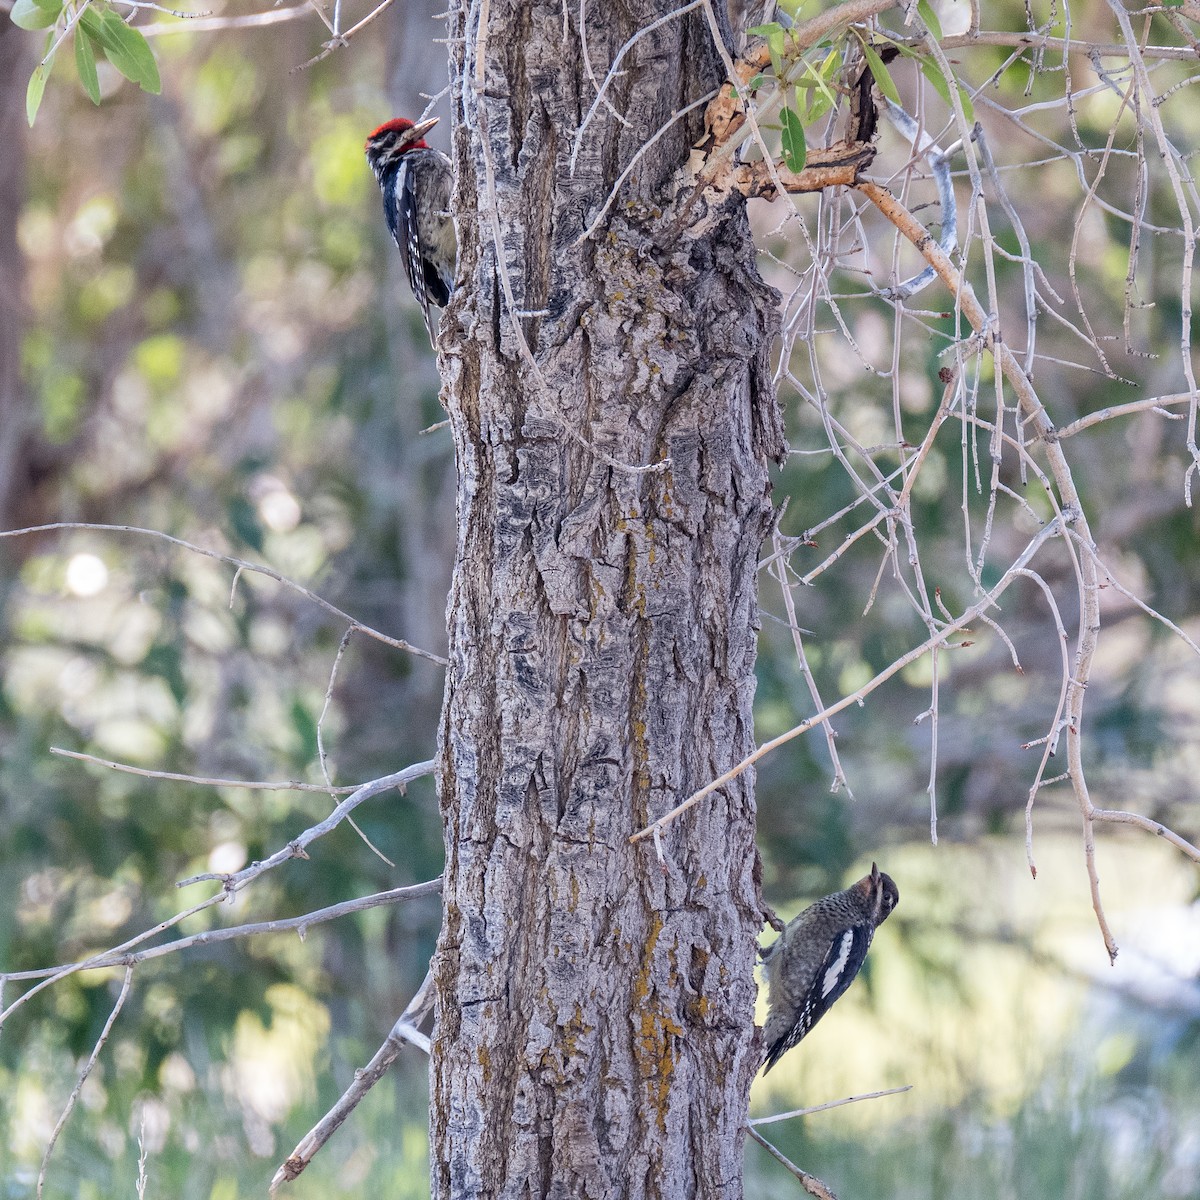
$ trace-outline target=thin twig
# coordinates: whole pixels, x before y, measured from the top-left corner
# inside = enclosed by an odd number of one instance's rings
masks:
[[[1180,836],[1164,825],[1141,814],[1122,810],[1093,809],[1090,814],[1093,820],[1122,824],[1130,824],[1149,832],[1168,841],[1193,860],[1200,864],[1200,848]]]
[[[201,786],[238,788],[244,790],[316,792],[324,794],[350,794],[360,785],[331,786],[293,781],[280,782],[262,781],[247,781],[215,777],[209,777],[142,768],[106,759],[90,754],[51,746],[48,751],[54,755],[84,762],[89,762],[116,771],[146,778],[193,784]]]
[[[417,1029],[432,1000],[432,972],[427,972],[422,984],[402,1015],[397,1020],[387,1038],[368,1064],[355,1072],[354,1081],[334,1106],[302,1140],[274,1175],[269,1189],[272,1194],[284,1183],[292,1181],[300,1174],[397,1058],[405,1042],[416,1046],[427,1054],[431,1052],[430,1040]]]
[[[267,859],[253,863],[234,874],[197,876],[176,885],[181,887],[208,880],[219,882],[222,888],[215,894],[145,930],[118,946],[56,971],[32,987],[0,1013],[0,1025],[15,1011],[40,991],[77,972],[90,969],[97,960],[119,956],[175,927],[188,918],[231,898],[260,875],[292,859],[308,857],[306,847],[335,828],[358,805],[380,793],[403,786],[417,778],[433,773],[437,763],[430,759],[365,784],[341,802],[328,817],[305,831]]]
[[[753,1126],[747,1125],[746,1130],[749,1137],[761,1146],[800,1182],[805,1191],[819,1200],[837,1200],[835,1193],[817,1177],[797,1166],[764,1137]]]
[[[94,1067],[100,1053],[107,1041],[116,1019],[123,1008],[130,990],[134,968],[130,963],[126,968],[119,995],[85,1064],[80,1073],[51,1135],[41,1162],[36,1184],[36,1196],[41,1199],[49,1159],[60,1135],[71,1114],[86,1081]]]
[[[442,666],[448,666],[448,659],[419,648],[402,639],[392,638],[359,621],[309,589],[269,567],[211,550],[158,530],[131,526],[86,522],[56,522],[47,524],[0,531],[0,539],[27,536],[40,533],[70,530],[109,533],[123,533],[158,539],[200,555],[234,567],[240,572],[249,572],[267,577],[296,592],[327,612],[348,623],[353,629],[394,648],[406,651]]]
[[[630,836],[629,842],[640,841],[662,829],[705,797],[725,786],[766,755],[839,712],[859,704],[882,684],[913,662],[924,656],[935,645],[944,645],[949,635],[970,625],[980,613],[993,606],[1017,575],[1018,570],[1028,562],[1049,538],[1059,533],[1059,522],[1050,523],[1035,536],[993,588],[980,600],[942,630],[891,663],[860,688],[759,747],[733,767],[694,793],[650,824]]]
[[[442,876],[425,882],[396,888],[342,902],[292,918],[286,918],[206,930],[162,945],[135,952],[114,952],[92,958],[87,962],[34,970],[7,973],[0,978],[16,981],[43,979],[70,970],[104,969],[119,965],[135,965],[202,946],[240,939],[296,931],[303,941],[310,927],[373,908],[436,894],[441,890]]]
[[[327,784],[332,791],[332,780],[328,767],[328,760],[324,737],[324,723],[332,702],[339,668],[355,631],[353,627],[348,627],[341,640],[332,665],[321,712],[316,723],[316,738],[319,766]],[[348,823],[367,848],[389,867],[394,868],[395,864],[374,844],[351,816]]]
[[[757,1127],[775,1123],[794,1118],[807,1116],[849,1104],[909,1092],[915,1085],[904,1085],[899,1087],[850,1096],[821,1104],[749,1120],[748,1126]]]
[[[638,29],[616,53],[604,80],[597,90],[595,98],[577,129],[570,161],[570,172],[574,174],[577,156],[581,147],[583,137],[600,104],[607,103],[606,96],[608,87],[620,73],[618,69],[624,57],[640,39],[673,20],[701,6],[705,0],[692,0],[680,8],[667,13]],[[588,73],[591,74],[591,64],[588,60]],[[620,114],[613,110],[620,120]]]
[[[273,25],[304,17],[312,13],[308,2],[287,7],[275,8],[258,13],[236,16],[190,17],[182,23],[159,21],[138,26],[139,32],[146,37],[164,36],[185,33],[208,33]]]
[[[1060,445],[1052,439],[1054,427],[1029,378],[1011,350],[999,336],[971,286],[924,227],[884,186],[863,180],[857,186],[923,255],[953,295],[956,305],[999,365],[1004,378],[1014,390],[1024,419],[1034,435],[1044,441],[1047,460],[1061,499],[1055,525],[1073,526],[1085,546],[1094,542],[1070,467]],[[1089,792],[1082,759],[1082,731],[1085,696],[1100,631],[1097,569],[1089,555],[1079,559],[1071,538],[1064,541],[1076,572],[1080,613],[1075,655],[1066,701],[1068,769],[1082,822],[1086,866],[1094,911],[1111,961],[1115,961],[1117,947],[1103,909],[1096,864]],[[956,91],[950,97],[958,104]]]
[[[770,569],[779,584],[795,653],[811,699],[819,709],[824,706],[805,652],[803,638],[797,618],[792,584],[788,577],[790,565],[782,545],[777,526],[772,532],[772,544],[774,552],[774,563]],[[834,778],[831,791],[837,793],[844,785],[849,796],[853,796],[840,760],[836,742],[837,734],[831,722],[823,722],[827,746],[834,772]]]
[[[1111,420],[1118,417],[1148,410],[1157,412],[1173,406],[1192,403],[1194,397],[1186,392],[1150,398],[1107,407],[1088,414],[1066,425],[1049,435],[1053,440],[1062,441],[1097,424]],[[1178,415],[1163,412],[1162,415],[1178,419]]]

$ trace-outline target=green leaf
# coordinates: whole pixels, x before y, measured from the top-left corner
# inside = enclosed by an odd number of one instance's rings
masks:
[[[33,126],[53,64],[54,56],[52,49],[54,42],[54,36],[52,32],[46,38],[46,55],[44,61],[36,67],[29,81],[26,96],[26,113],[29,126]]]
[[[49,66],[39,65],[34,71],[30,78],[26,95],[26,112],[28,124],[32,127],[42,100],[46,82],[49,74]]]
[[[103,14],[101,21],[118,47],[117,53],[121,61],[109,58],[125,77],[139,85],[143,90],[153,94],[161,93],[161,82],[155,58],[148,43],[139,30],[125,24],[118,14],[110,9]],[[121,65],[122,61],[128,64],[126,68]]]
[[[793,21],[797,19],[799,13],[806,0],[777,0],[777,7],[785,13]]]
[[[781,74],[785,32],[784,28],[776,22],[773,22],[748,29],[749,34],[762,37],[766,40],[773,68],[777,76]]]
[[[25,30],[34,30],[48,28],[55,24],[62,10],[61,0],[17,0],[10,14],[12,22]]]
[[[839,49],[835,48],[830,50],[823,62],[815,69],[811,63],[804,61],[800,64],[804,71],[804,76],[795,81],[796,89],[804,89],[808,94],[804,117],[805,125],[810,124],[839,102],[826,81],[840,69],[841,57]]]
[[[814,80],[831,107],[837,104],[837,99],[829,87],[828,83],[841,69],[841,56],[840,49],[835,47],[827,55],[816,72],[812,72],[811,66],[808,68]]]
[[[76,30],[74,39],[75,59],[79,78],[85,92],[95,105],[100,105],[101,99],[94,49],[90,36],[83,28]]]
[[[891,76],[879,55],[869,43],[863,40],[862,45],[863,52],[872,75],[881,93],[895,104],[900,105],[899,93]]]
[[[782,144],[784,163],[789,171],[797,173],[803,169],[806,161],[807,149],[803,122],[798,113],[789,106],[782,109]]]
[[[97,15],[95,8],[88,8],[80,16],[80,24],[102,49],[110,62],[126,79],[139,85],[143,90],[155,94],[161,93],[161,82],[153,54],[146,40],[139,31],[126,25],[111,8]]]
[[[943,37],[943,33],[940,21],[929,0],[918,0],[917,8],[918,14],[935,40],[940,42]]]
[[[960,82],[956,81],[960,99],[966,120],[971,125],[975,125],[975,118],[973,102],[965,86]]]
[[[818,95],[812,97],[811,102],[806,110],[805,117],[806,123],[810,124],[819,119],[832,107],[828,101],[822,96]]]
[[[949,90],[944,77],[936,64],[925,58],[920,58],[919,63],[922,74],[947,105],[952,109]]]
[[[937,65],[926,59],[920,59],[919,63],[922,73],[930,84],[938,93],[949,109],[954,109],[946,79]],[[970,123],[974,124],[974,113],[973,104],[968,93],[962,84],[955,80],[956,85],[966,120]]]

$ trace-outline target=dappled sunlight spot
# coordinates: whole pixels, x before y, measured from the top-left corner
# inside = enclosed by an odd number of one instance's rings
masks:
[[[151,389],[146,377],[142,372],[132,366],[121,371],[115,376],[110,391],[110,400],[114,415],[127,423],[142,426],[147,418],[151,402]]]
[[[329,562],[329,553],[320,529],[303,525],[285,534],[269,534],[264,540],[265,552],[275,566],[291,579],[305,581],[313,579]]]
[[[16,230],[18,243],[21,251],[29,260],[50,259],[56,258],[60,243],[61,228],[53,213],[49,208],[30,203],[19,214]]]
[[[100,754],[119,760],[142,764],[155,764],[161,760],[167,745],[166,736],[160,721],[118,717],[97,722],[91,732],[96,749]],[[160,690],[166,694],[165,687]]]
[[[222,45],[196,67],[190,84],[187,114],[194,130],[205,137],[212,137],[228,129],[247,114],[259,100],[264,88],[256,66],[249,56]]]
[[[64,701],[77,697],[90,696],[100,684],[101,678],[100,670],[94,662],[80,655],[76,655],[68,659],[62,666],[58,674],[57,681],[59,693]]]
[[[108,1101],[108,1092],[97,1074],[93,1072],[85,1081],[80,1092],[80,1102],[85,1108],[94,1113],[100,1113],[104,1111]],[[116,1131],[119,1138],[119,1131]]]
[[[85,201],[67,227],[64,238],[64,244],[70,256],[77,259],[99,254],[116,228],[118,213],[115,198],[109,195],[93,196]]]
[[[178,992],[174,986],[164,981],[155,981],[145,988],[144,997],[142,1002],[144,1011],[156,1038],[167,1044],[172,1044],[177,1040],[184,1024],[184,1009]]]
[[[322,204],[332,207],[343,207],[364,204],[375,188],[370,173],[364,169],[363,152],[363,125],[360,118],[355,115],[327,117],[324,130],[312,140],[309,161],[315,195]]]
[[[131,667],[140,666],[163,627],[163,619],[161,613],[140,595],[134,603],[121,603],[117,617],[104,637],[109,652],[116,661]]]
[[[77,299],[81,315],[90,323],[96,324],[104,320],[113,313],[131,303],[136,294],[137,277],[132,268],[124,265],[115,265],[96,271],[80,288]]]
[[[146,1047],[131,1037],[117,1037],[109,1043],[111,1050],[111,1060],[118,1073],[129,1076],[142,1074],[145,1070],[147,1059]]]
[[[250,495],[255,500],[259,516],[265,526],[276,533],[286,533],[295,529],[301,520],[301,508],[297,499],[281,480],[271,475],[260,475],[253,480],[250,486]]]
[[[286,364],[297,360],[305,348],[305,336],[299,324],[277,320],[270,323],[264,323],[260,330],[261,344],[267,355],[277,364]]]
[[[161,391],[174,386],[180,382],[184,372],[187,354],[187,345],[183,338],[175,334],[161,333],[144,339],[135,348],[132,356],[134,365],[149,386]]]
[[[54,915],[55,907],[69,892],[74,876],[61,868],[52,867],[29,874],[22,882],[20,894],[21,898],[17,913],[18,920],[24,925],[35,925],[48,923]]]
[[[137,1143],[141,1151],[148,1155],[159,1155],[165,1148],[172,1121],[170,1108],[159,1098],[152,1096],[145,1096],[131,1109],[131,1119],[129,1125],[129,1134]]]
[[[223,360],[193,367],[183,382],[185,403],[189,416],[194,420],[201,420],[210,425],[227,417],[233,411],[237,394],[237,388],[231,365]]]
[[[84,907],[82,919],[84,927],[100,930],[111,930],[123,924],[131,916],[133,909],[132,899],[127,888],[119,887],[110,890],[97,897]]]
[[[29,1063],[27,1069],[18,1075],[8,1100],[12,1117],[9,1129],[9,1149],[17,1159],[30,1159],[41,1155],[54,1127],[56,1117],[43,1080]]]
[[[278,617],[267,614],[258,618],[250,625],[247,636],[249,645],[253,653],[264,658],[276,658],[284,654],[291,644],[291,636],[287,623]]]
[[[265,1122],[280,1122],[300,1099],[312,1099],[315,1094],[314,1057],[329,1035],[330,1021],[327,1009],[298,987],[288,984],[274,984],[264,993],[272,1011],[270,1025],[265,1027],[257,1013],[244,1011],[239,1014],[235,1027],[232,1060],[235,1096],[244,1108]]]
[[[365,1143],[358,1146],[349,1156],[339,1171],[339,1178],[347,1189],[359,1187],[366,1183],[369,1172],[380,1155],[373,1145]]]
[[[187,639],[194,647],[212,655],[228,654],[238,644],[238,631],[230,620],[226,610],[202,607],[194,605],[188,609],[184,627],[187,633]],[[197,666],[196,673],[198,678],[204,678]]]
[[[1138,1049],[1137,1038],[1129,1030],[1120,1030],[1111,1033],[1100,1040],[1096,1047],[1094,1060],[1097,1071],[1101,1076],[1110,1077],[1116,1075],[1132,1061]]]
[[[248,855],[245,845],[235,841],[225,841],[214,846],[208,857],[208,871],[217,874],[231,874],[241,869],[247,863]]]
[[[186,1058],[178,1052],[172,1052],[165,1057],[159,1068],[158,1079],[165,1090],[181,1094],[191,1093],[196,1087],[197,1083],[195,1072]]]
[[[107,586],[109,578],[108,568],[98,556],[88,553],[76,553],[68,562],[65,575],[66,587],[74,595],[81,597],[91,597],[96,595]]]

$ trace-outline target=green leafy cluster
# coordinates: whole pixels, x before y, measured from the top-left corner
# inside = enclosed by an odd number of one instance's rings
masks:
[[[68,38],[72,39],[77,72],[82,88],[95,105],[100,105],[101,93],[97,62],[101,53],[123,77],[155,95],[162,90],[156,61],[147,41],[140,31],[130,25],[104,0],[86,0],[77,6],[58,0],[16,0],[10,17],[14,23],[27,30],[49,29],[44,56],[32,74],[26,91],[26,116],[32,127],[43,98],[44,91],[59,50]]]
[[[802,171],[808,156],[805,129],[837,105],[840,76],[851,52],[856,46],[881,93],[894,104],[901,105],[900,93],[879,49],[893,46],[894,52],[913,61],[948,107],[953,107],[950,85],[958,91],[966,120],[973,121],[973,107],[968,92],[957,79],[948,79],[933,57],[882,31],[851,24],[816,44],[812,55],[795,40],[792,29],[774,21],[748,30],[766,42],[775,79],[783,86],[783,101],[779,127],[783,160],[789,172]],[[917,11],[934,41],[943,37],[939,19],[928,0],[919,0]],[[780,0],[779,9],[794,22],[805,0]],[[762,86],[765,77],[759,74],[746,87],[752,93]]]

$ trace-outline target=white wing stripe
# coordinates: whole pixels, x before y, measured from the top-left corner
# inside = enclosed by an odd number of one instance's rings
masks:
[[[846,967],[853,944],[854,938],[853,930],[846,930],[841,936],[841,944],[836,958],[826,971],[822,983],[822,998],[826,997],[835,989],[842,974]]]

